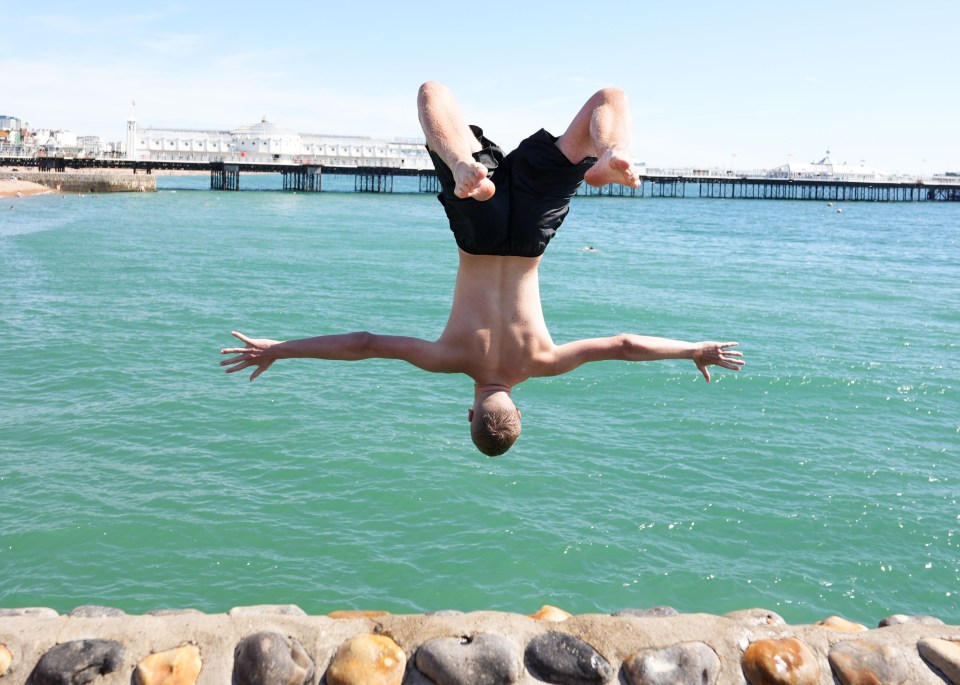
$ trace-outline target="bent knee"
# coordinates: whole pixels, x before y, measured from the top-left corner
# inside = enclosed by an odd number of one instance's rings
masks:
[[[600,99],[603,103],[625,103],[627,100],[627,94],[622,88],[614,86],[609,86],[601,89],[595,93],[594,98]]]
[[[445,96],[450,92],[446,85],[436,81],[426,81],[418,88],[418,102],[422,102]]]

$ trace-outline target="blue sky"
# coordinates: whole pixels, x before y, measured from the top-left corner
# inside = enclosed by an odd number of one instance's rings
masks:
[[[146,126],[229,129],[265,118],[300,132],[365,135],[389,138],[420,137],[415,110],[416,87],[427,79],[442,80],[456,91],[468,116],[506,148],[541,126],[560,134],[586,97],[603,85],[619,85],[629,92],[633,109],[633,153],[651,165],[764,167],[821,158],[828,148],[836,160],[904,173],[960,171],[960,93],[956,72],[960,2],[946,0],[818,2],[616,2],[605,0],[464,3],[374,1],[134,3],[87,0],[80,2],[21,3],[7,12],[0,39],[0,113],[22,118],[33,127],[60,128],[120,141],[134,100],[138,122]]]

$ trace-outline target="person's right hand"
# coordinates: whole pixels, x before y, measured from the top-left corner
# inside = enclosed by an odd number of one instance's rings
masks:
[[[698,343],[698,348],[693,357],[694,362],[708,383],[711,379],[708,367],[713,364],[735,371],[739,371],[745,363],[742,358],[742,352],[728,349],[738,345],[738,342],[720,342],[707,341]]]

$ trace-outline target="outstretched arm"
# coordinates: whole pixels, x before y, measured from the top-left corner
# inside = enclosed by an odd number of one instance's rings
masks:
[[[709,383],[711,379],[709,367],[714,365],[736,371],[744,365],[741,352],[731,349],[737,346],[738,342],[717,342],[711,341],[693,342],[630,334],[621,334],[613,337],[588,339],[567,343],[556,348],[554,359],[540,375],[557,375],[565,373],[589,362],[607,360],[638,361],[650,361],[672,359],[691,359]]]
[[[459,371],[447,349],[437,343],[411,337],[378,335],[365,332],[329,335],[286,341],[250,338],[238,332],[231,333],[246,346],[221,349],[221,353],[238,355],[222,361],[219,365],[227,367],[226,372],[232,373],[256,366],[250,377],[251,381],[263,373],[278,359],[307,358],[352,361],[375,358],[400,359],[427,371],[442,373]]]

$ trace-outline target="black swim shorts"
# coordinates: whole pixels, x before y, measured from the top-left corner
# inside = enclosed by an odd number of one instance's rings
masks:
[[[472,131],[483,148],[472,156],[489,170],[488,176],[496,188],[495,196],[486,201],[457,198],[454,193],[455,183],[451,170],[434,152],[429,151],[442,188],[438,198],[444,208],[457,243],[462,250],[470,254],[533,257],[541,256],[569,211],[569,203],[580,185],[586,172],[596,160],[590,157],[577,164],[571,163],[555,144],[557,138],[543,129],[523,140],[515,150],[505,156],[499,147],[484,136],[480,127],[471,126]]]

